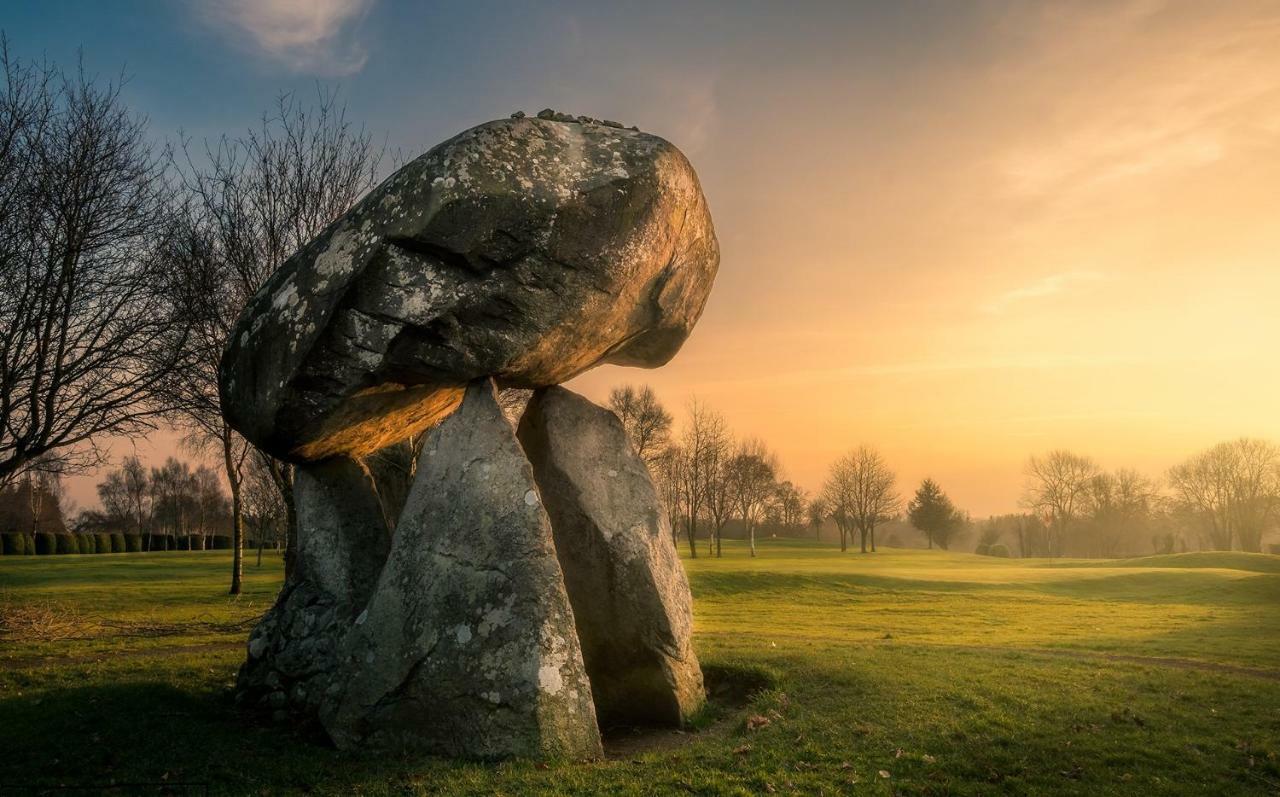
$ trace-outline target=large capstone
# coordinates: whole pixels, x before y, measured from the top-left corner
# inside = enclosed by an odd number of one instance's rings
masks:
[[[460,408],[431,433],[423,448],[412,487],[399,518],[393,546],[372,597],[344,640],[338,662],[342,677],[320,711],[320,718],[334,742],[341,748],[408,749],[479,758],[526,756],[595,757],[602,752],[591,693],[551,531],[528,461],[496,401],[490,380],[469,387]]]
[[[601,726],[651,724],[680,725],[704,703],[703,676],[691,645],[692,622],[689,587],[673,543],[670,527],[645,464],[632,449],[620,421],[613,413],[563,388],[553,387],[535,393],[524,414],[518,432],[550,519]]]
[[[651,134],[590,123],[521,118],[486,123],[446,141],[401,169],[280,268],[249,303],[232,334],[221,365],[222,408],[228,420],[253,443],[280,457],[306,462],[340,454],[360,457],[429,427],[456,409],[467,383],[491,375],[503,386],[534,388],[561,383],[602,362],[652,367],[665,363],[681,346],[701,312],[718,267],[718,248],[708,210],[694,170],[675,146]]]

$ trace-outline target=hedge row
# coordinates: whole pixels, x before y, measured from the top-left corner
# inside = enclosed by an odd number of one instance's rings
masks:
[[[144,551],[201,550],[206,547],[205,541],[198,537],[187,538],[170,535],[145,535],[116,533],[62,534],[40,532],[33,535],[14,532],[0,533],[0,555],[9,556],[32,555],[123,553],[132,553]],[[216,536],[208,539],[207,548],[221,550],[231,548],[231,537]]]
[[[975,550],[975,554],[1005,558],[1010,558],[1011,554],[1007,546],[1001,543],[989,544],[981,543],[976,546]]]

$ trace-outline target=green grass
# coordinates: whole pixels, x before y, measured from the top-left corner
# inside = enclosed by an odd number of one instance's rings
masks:
[[[594,763],[518,762],[491,765],[412,757],[382,758],[334,752],[304,729],[266,724],[236,711],[230,694],[249,624],[270,602],[280,576],[278,557],[246,566],[247,594],[235,600],[225,596],[227,552],[0,558],[0,602],[12,627],[0,641],[0,789],[17,784],[208,783],[214,793],[439,794],[752,794],[773,792],[807,794],[1280,794],[1280,556],[1191,553],[1118,562],[1007,560],[920,550],[841,554],[827,545],[767,542],[754,560],[739,545],[727,545],[724,559],[686,560],[695,596],[696,648],[709,673],[746,673],[767,686],[745,706],[720,705],[700,731]],[[746,731],[747,715],[770,717],[767,727]],[[31,639],[34,628],[74,639]]]

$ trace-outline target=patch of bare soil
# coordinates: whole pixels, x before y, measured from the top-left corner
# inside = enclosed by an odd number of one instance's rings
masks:
[[[613,760],[626,760],[648,753],[670,750],[700,739],[724,736],[741,719],[742,711],[757,694],[776,685],[774,677],[769,672],[748,667],[718,667],[704,666],[704,680],[708,695],[707,705],[691,728],[681,729],[646,727],[616,727],[603,729],[603,744],[606,758]]]

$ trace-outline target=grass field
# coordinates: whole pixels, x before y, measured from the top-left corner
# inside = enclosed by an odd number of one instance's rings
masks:
[[[209,783],[211,793],[440,794],[846,794],[1280,794],[1280,557],[1242,554],[1193,554],[1112,562],[1003,560],[920,550],[841,554],[827,545],[768,542],[755,560],[730,544],[723,559],[686,560],[695,596],[696,648],[714,683],[761,685],[747,704],[716,703],[697,732],[618,739],[608,760],[593,763],[519,762],[491,765],[412,758],[378,758],[334,752],[304,728],[266,724],[235,709],[230,691],[252,620],[268,606],[281,577],[278,558],[246,566],[247,592],[235,601],[224,596],[229,559],[226,552],[0,558],[0,794],[21,793],[17,786]],[[769,724],[748,731],[747,716],[765,717]],[[122,787],[113,793],[156,793]]]

